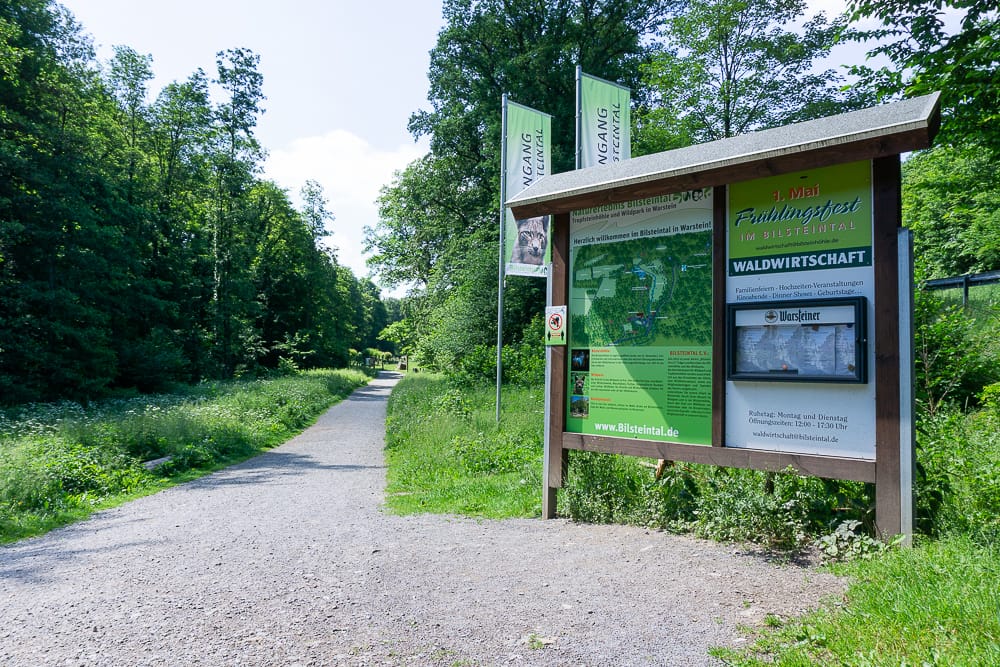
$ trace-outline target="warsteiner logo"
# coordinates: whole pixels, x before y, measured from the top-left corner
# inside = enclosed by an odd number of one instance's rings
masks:
[[[765,313],[764,318],[766,323],[771,324],[778,320],[778,313],[774,310],[769,310]]]
[[[805,311],[801,309],[797,311],[793,311],[783,310],[778,313],[779,319],[783,322],[798,322],[821,321],[821,313],[818,311]]]

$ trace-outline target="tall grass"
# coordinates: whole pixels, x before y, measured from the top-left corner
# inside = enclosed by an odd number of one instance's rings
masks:
[[[442,376],[429,374],[409,375],[396,386],[389,400],[387,421],[386,456],[388,466],[387,507],[398,513],[431,512],[495,518],[539,516],[541,508],[542,396],[540,388],[531,389],[510,387],[504,389],[502,421],[498,426],[495,417],[495,389],[488,387],[456,389]]]
[[[206,383],[177,393],[100,402],[86,407],[72,403],[23,406],[0,416],[0,541],[5,542],[44,531],[84,517],[97,508],[108,506],[133,495],[153,492],[179,478],[189,478],[193,471],[205,472],[248,457],[279,444],[311,423],[323,410],[369,380],[361,371],[307,371],[290,377],[248,382]],[[165,458],[169,461],[148,471],[143,462]]]

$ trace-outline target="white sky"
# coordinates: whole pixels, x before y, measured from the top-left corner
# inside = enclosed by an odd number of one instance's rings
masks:
[[[210,78],[215,74],[215,53],[230,48],[249,48],[260,56],[266,99],[256,135],[270,156],[265,165],[265,176],[288,190],[297,203],[299,190],[308,178],[321,182],[336,220],[330,225],[339,260],[359,277],[369,275],[361,250],[364,226],[377,223],[376,198],[381,187],[391,181],[393,173],[427,151],[426,140],[415,143],[405,127],[412,112],[430,107],[426,100],[429,53],[443,24],[440,0],[102,0],[61,0],[95,41],[101,61],[109,60],[113,45],[123,45],[152,56],[155,78],[150,87],[154,96],[170,81],[185,79],[200,66]],[[830,18],[844,7],[842,0],[809,0],[810,16],[822,8]],[[837,53],[826,66],[835,66],[863,58],[863,50],[855,46]]]

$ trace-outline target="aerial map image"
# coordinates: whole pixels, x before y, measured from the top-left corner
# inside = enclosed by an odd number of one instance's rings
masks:
[[[572,269],[570,313],[573,345],[591,347],[627,345],[634,346],[703,345],[711,343],[711,303],[712,293],[711,230],[576,247]]]

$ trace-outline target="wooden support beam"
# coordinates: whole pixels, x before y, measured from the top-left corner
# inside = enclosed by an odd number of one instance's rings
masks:
[[[568,356],[567,346],[554,346],[550,348],[549,417],[548,447],[546,466],[548,474],[544,483],[543,518],[555,518],[557,511],[557,489],[562,487],[568,460],[568,453],[563,446],[563,433],[565,429]],[[553,217],[550,238],[552,243],[551,306],[568,305],[569,224],[571,215],[564,213]]]
[[[876,489],[876,527],[882,539],[888,539],[901,532],[900,437],[900,368],[898,318],[899,304],[897,228],[901,220],[901,173],[899,155],[894,155],[873,161],[873,201],[874,227],[873,254],[875,293],[875,317],[874,326],[876,403],[875,407]]]

